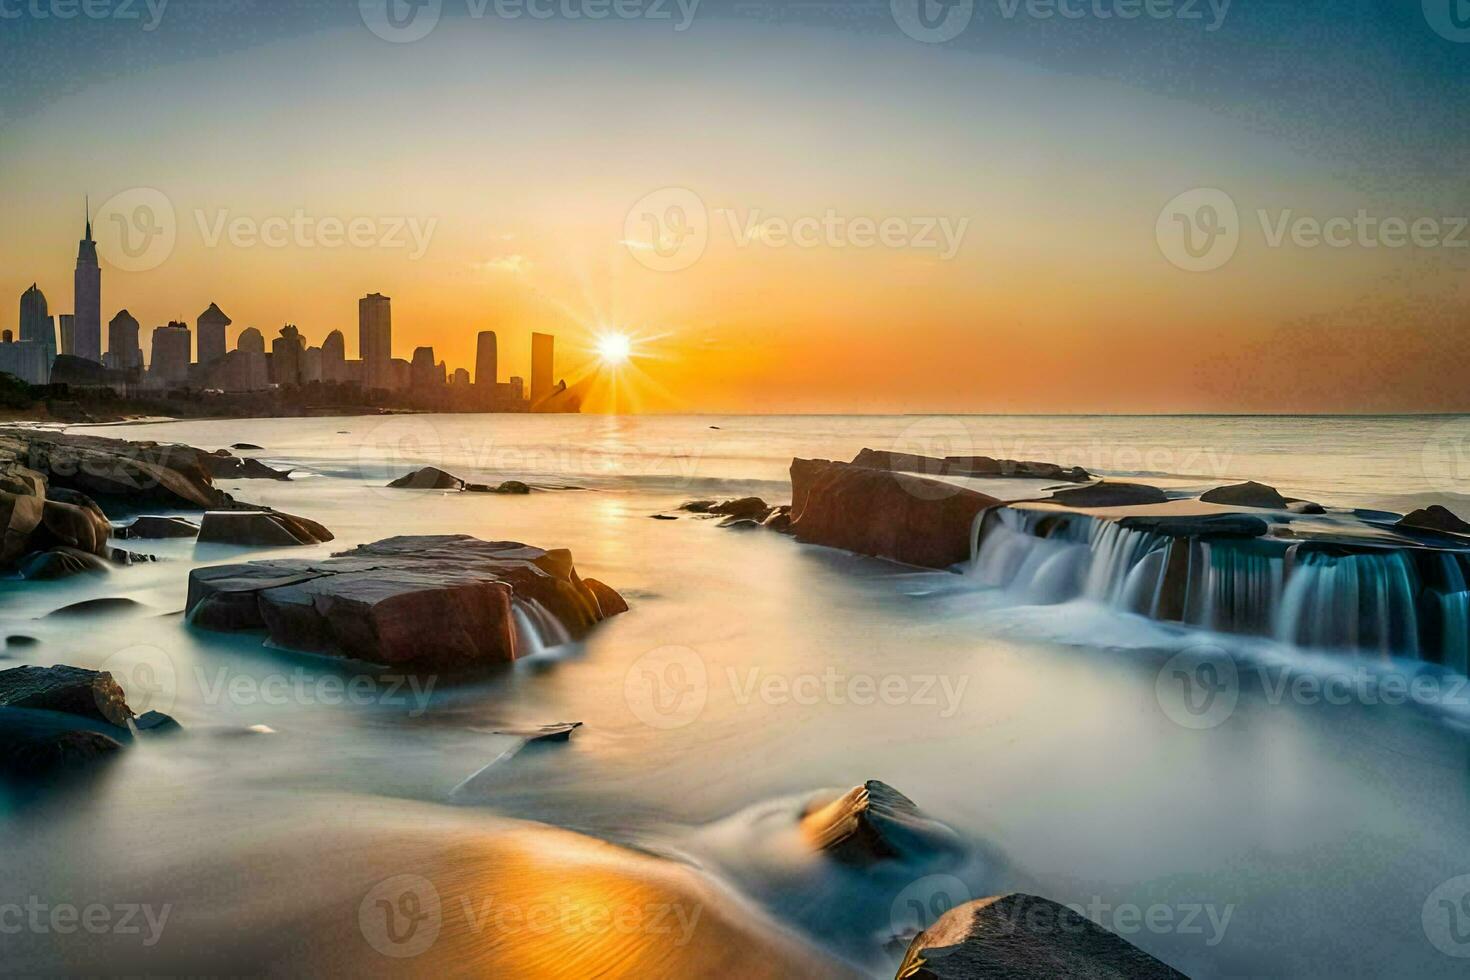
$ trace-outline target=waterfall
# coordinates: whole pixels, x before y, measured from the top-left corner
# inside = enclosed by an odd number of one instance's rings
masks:
[[[1005,591],[1026,604],[1047,605],[1085,598],[1125,611],[1220,632],[1266,636],[1305,648],[1348,651],[1430,660],[1465,674],[1470,661],[1470,553],[1431,551],[1413,548],[1352,550],[1269,538],[1175,537],[1091,515],[1043,509],[999,508],[987,512],[974,530],[970,576],[984,586]]]
[[[571,642],[571,637],[566,627],[541,604],[534,599],[513,599],[512,610],[516,634],[517,659],[542,653],[547,649]]]
[[[1280,607],[1276,630],[1277,638],[1309,648],[1340,649],[1376,652],[1383,656],[1420,656],[1416,597],[1419,591],[1418,575],[1408,554],[1404,550],[1340,555],[1314,551],[1297,556]]]

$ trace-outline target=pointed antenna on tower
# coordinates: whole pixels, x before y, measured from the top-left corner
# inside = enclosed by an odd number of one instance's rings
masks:
[[[92,230],[90,216],[90,210],[89,193],[84,196],[84,205],[86,221],[85,223],[86,229],[85,240],[92,241]]]

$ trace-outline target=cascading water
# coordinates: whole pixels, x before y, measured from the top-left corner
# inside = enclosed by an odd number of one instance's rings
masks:
[[[534,656],[550,648],[562,645],[571,641],[570,633],[561,622],[535,599],[515,599],[512,604],[512,613],[517,635],[518,657]]]
[[[1013,507],[996,509],[985,515],[974,536],[971,575],[984,586],[1005,590],[1027,604],[1054,604],[1084,598],[1119,610],[1222,632],[1269,636],[1304,648],[1353,651],[1430,660],[1464,673],[1470,665],[1470,587],[1466,573],[1470,555],[1409,548],[1361,550],[1296,543],[1273,538],[1177,537],[1085,514]]]

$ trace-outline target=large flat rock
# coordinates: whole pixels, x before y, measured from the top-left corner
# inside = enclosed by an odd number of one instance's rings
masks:
[[[626,608],[617,593],[601,583],[590,584],[577,575],[568,550],[549,551],[514,542],[486,542],[467,535],[397,536],[317,561],[277,560],[199,568],[191,572],[186,609],[194,626],[220,630],[265,630],[273,644],[291,649],[345,656],[385,665],[448,668],[510,662],[525,652],[514,611],[516,606],[535,608],[559,621],[574,638],[585,634],[595,623]]]

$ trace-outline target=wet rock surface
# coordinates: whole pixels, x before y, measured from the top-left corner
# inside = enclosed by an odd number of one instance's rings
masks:
[[[313,521],[276,511],[250,511],[233,510],[205,512],[197,536],[199,542],[261,547],[308,545],[322,543],[333,539],[333,535],[321,525]]]
[[[381,664],[455,668],[510,662],[527,651],[513,612],[515,604],[535,604],[539,611],[554,618],[574,638],[584,635],[597,622],[626,608],[615,591],[600,583],[590,584],[576,574],[569,551],[540,549],[514,542],[487,542],[466,535],[396,536],[318,561],[280,560],[199,568],[191,572],[186,607],[190,622],[201,628],[227,630],[265,630],[273,644],[291,649],[349,657]]]
[[[1014,893],[965,903],[950,910],[912,940],[897,975],[908,980],[1150,980],[1187,980],[1184,975],[1062,904],[1033,895]]]
[[[146,515],[137,518],[130,523],[116,529],[115,533],[117,537],[125,539],[147,539],[190,538],[197,537],[199,533],[199,525],[184,518]]]
[[[0,671],[0,706],[14,708],[28,708],[62,712],[123,727],[134,714],[126,703],[124,692],[109,673],[62,665],[51,667],[24,666]]]
[[[813,847],[844,863],[861,866],[887,860],[898,860],[918,864],[962,858],[965,849],[958,835],[947,826],[925,815],[913,801],[885,782],[870,780],[834,800],[809,806],[801,821],[803,835]]]
[[[934,476],[947,476],[977,478],[1024,478],[1086,483],[1093,477],[1083,467],[1066,467],[1051,462],[999,459],[983,456],[954,456],[939,458],[908,453],[876,450],[863,448],[851,462],[855,465]]]

